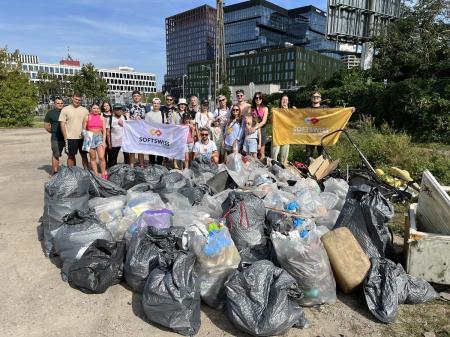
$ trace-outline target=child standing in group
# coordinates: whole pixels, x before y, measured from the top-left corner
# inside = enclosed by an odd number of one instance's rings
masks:
[[[189,127],[189,129],[185,151],[184,169],[188,169],[193,156],[193,149],[195,141],[196,130],[195,125],[191,123],[191,115],[189,112],[185,112],[182,116],[182,124],[188,127]]]
[[[261,131],[259,128],[255,131],[254,131],[257,124],[258,123],[257,118],[251,115],[247,115],[245,118],[245,136],[244,140],[243,151],[246,155],[250,155],[256,159],[257,157],[257,152],[261,147]]]
[[[224,140],[223,127],[221,123],[220,119],[216,118],[213,122],[213,126],[210,127],[210,132],[213,142],[215,142],[219,156],[219,161],[220,163],[223,159],[223,147],[222,145]]]
[[[123,132],[123,126],[124,122],[127,118],[123,114],[123,108],[121,104],[114,104],[112,116],[111,116],[106,125],[108,145],[110,152],[107,165],[109,168],[117,164],[118,155],[121,149],[122,144]],[[123,154],[125,163],[129,165],[129,157],[128,153],[124,152]]]
[[[231,107],[231,115],[229,120],[225,128],[225,134],[223,143],[223,147],[225,151],[225,156],[224,161],[226,161],[226,155],[234,152],[238,152],[242,138],[242,119],[241,110],[238,104]]]
[[[90,109],[90,111],[83,121],[83,128],[84,130],[92,132],[92,138],[90,144],[89,154],[90,158],[90,165],[92,170],[94,174],[98,175],[97,161],[97,155],[100,163],[101,177],[107,180],[106,165],[105,157],[106,139],[106,130],[105,121],[104,117],[100,115],[100,108],[98,104],[93,104]]]

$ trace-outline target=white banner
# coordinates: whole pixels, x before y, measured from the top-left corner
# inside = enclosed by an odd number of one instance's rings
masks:
[[[124,130],[122,144],[122,151],[130,153],[139,153],[156,155],[173,159],[184,160],[185,156],[185,149],[189,128],[186,126],[163,124],[139,120],[128,120],[124,122]]]

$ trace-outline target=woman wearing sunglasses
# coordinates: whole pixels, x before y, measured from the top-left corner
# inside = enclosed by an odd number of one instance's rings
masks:
[[[231,107],[231,115],[229,120],[225,128],[225,133],[222,147],[225,149],[225,155],[224,162],[226,162],[226,156],[234,152],[238,152],[240,147],[240,142],[241,144],[243,134],[242,130],[242,116],[240,106],[236,104]]]
[[[263,96],[261,92],[256,92],[252,100],[251,111],[252,116],[257,119],[257,124],[248,131],[252,133],[260,129],[261,133],[261,143],[260,141],[261,146],[259,150],[259,156],[260,160],[264,159],[265,155],[266,133],[266,126],[268,115],[268,108],[264,106],[263,101]]]

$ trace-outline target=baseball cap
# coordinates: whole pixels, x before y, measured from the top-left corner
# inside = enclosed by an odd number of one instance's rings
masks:
[[[124,107],[120,104],[117,103],[113,105],[113,110],[122,110],[123,108]]]
[[[154,97],[152,100],[152,103],[161,103],[161,101],[158,97]]]
[[[209,105],[209,101],[207,99],[203,99],[201,102],[202,105]]]
[[[179,98],[177,106],[178,105],[183,104],[187,105],[187,102],[185,98]]]

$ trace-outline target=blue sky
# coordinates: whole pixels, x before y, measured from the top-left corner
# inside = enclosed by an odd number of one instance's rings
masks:
[[[0,0],[0,47],[7,46],[9,50],[18,49],[22,52],[37,55],[41,62],[56,63],[67,54],[67,47],[70,46],[70,54],[84,63],[92,62],[97,68],[106,67],[131,66],[137,70],[155,73],[157,77],[157,87],[160,91],[166,69],[165,48],[165,18],[204,4],[215,6],[215,0],[110,0],[106,1],[96,0],[30,0],[16,1]],[[281,0],[272,2],[288,9],[311,4],[326,10],[326,0],[313,1],[303,0]],[[226,4],[242,2],[238,0],[228,0]]]

